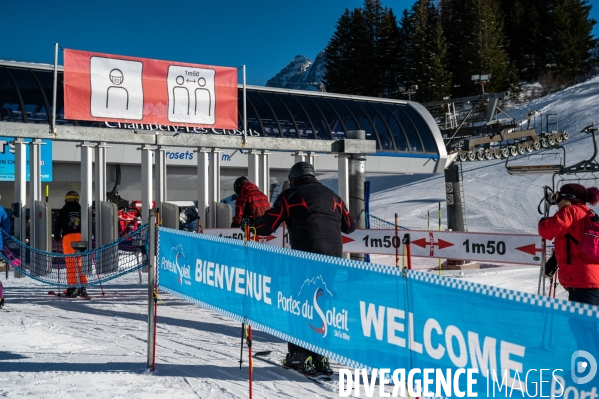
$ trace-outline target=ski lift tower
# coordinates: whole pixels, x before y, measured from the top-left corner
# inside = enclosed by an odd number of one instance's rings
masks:
[[[426,107],[436,120],[444,141],[450,161],[445,170],[445,184],[447,199],[447,212],[448,228],[454,231],[466,231],[464,191],[461,181],[461,167],[464,162],[486,161],[499,160],[544,150],[568,139],[568,132],[557,130],[557,115],[537,113],[527,115],[527,119],[517,122],[499,108],[499,99],[507,96],[506,92],[494,93],[485,93],[485,87],[491,78],[490,74],[472,75],[473,84],[481,85],[481,94],[460,98],[450,98],[422,104]],[[522,172],[515,167],[507,169],[513,174]],[[554,171],[562,166],[553,166]]]

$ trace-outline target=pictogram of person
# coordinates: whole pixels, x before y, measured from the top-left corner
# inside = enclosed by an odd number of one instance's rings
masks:
[[[204,94],[204,96],[207,92],[208,98],[208,116],[212,115],[211,114],[211,95],[210,90],[204,88],[206,85],[206,81],[203,77],[199,77],[197,82],[200,87],[196,89],[194,93],[195,95],[195,115],[197,115],[198,103],[198,91],[200,91],[200,95]],[[202,100],[201,97],[200,100]]]
[[[126,110],[128,110],[129,104],[129,95],[128,91],[124,87],[120,86],[123,82],[124,78],[123,74],[121,70],[115,68],[111,70],[109,74],[109,78],[114,85],[107,88],[106,104],[106,108],[109,109],[109,102],[111,90],[112,90],[114,94],[113,97],[122,98],[124,91],[124,96],[126,100]]]
[[[175,108],[178,101],[177,97],[177,93],[179,93],[179,102],[182,97],[187,99],[187,115],[189,115],[190,103],[190,97],[189,90],[183,86],[185,80],[183,76],[179,75],[176,79],[177,86],[173,87],[173,109],[171,113],[176,114]]]

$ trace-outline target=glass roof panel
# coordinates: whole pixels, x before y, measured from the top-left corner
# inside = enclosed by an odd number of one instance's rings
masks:
[[[395,150],[395,147],[389,131],[389,128],[382,116],[377,111],[374,107],[372,103],[364,101],[357,102],[368,114],[373,122],[375,130],[376,130],[381,146],[380,146],[382,150]]]
[[[402,108],[408,115],[417,128],[424,146],[424,151],[436,153],[437,150],[434,138],[432,132],[418,112],[413,108],[408,105]]]
[[[315,135],[317,139],[332,140],[326,121],[321,111],[315,105],[308,96],[295,96],[295,99],[301,104],[308,114],[315,130]]]
[[[259,93],[251,91],[247,91],[248,100],[252,102],[252,103],[256,108],[263,125],[264,130],[263,134],[269,137],[281,137],[280,130],[273,113],[269,105],[268,104]]]
[[[278,93],[277,96],[286,104],[290,111],[299,131],[299,138],[313,139],[315,138],[310,119],[307,117],[306,113],[297,101],[289,94],[284,94]]]
[[[286,138],[298,138],[298,134],[293,120],[288,110],[278,97],[273,93],[263,92],[265,93],[261,93],[264,98],[271,106],[273,110],[281,128],[282,132],[282,136]]]
[[[377,140],[377,150],[381,150],[381,144],[378,139],[377,135],[373,126],[365,112],[363,108],[358,105],[354,100],[344,100],[346,99],[340,101],[348,107],[357,120],[361,130],[365,130],[365,135],[367,140]]]
[[[407,138],[410,150],[410,152],[423,152],[423,147],[421,142],[416,128],[406,113],[401,110],[408,105],[401,104],[388,104],[384,104],[393,114],[398,120]]]
[[[347,107],[343,105],[339,99],[333,98],[326,98],[325,101],[329,103],[333,107],[334,107],[342,121],[345,127],[346,131],[353,130],[360,130],[359,126],[356,120]]]
[[[345,138],[345,128],[339,116],[327,101],[326,101],[321,97],[309,97],[322,112],[327,122],[332,134],[333,139],[337,140]]]

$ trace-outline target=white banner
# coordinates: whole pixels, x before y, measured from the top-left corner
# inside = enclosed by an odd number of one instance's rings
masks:
[[[353,253],[403,255],[403,247],[402,242],[408,233],[410,237],[412,256],[506,263],[539,265],[542,248],[542,239],[539,235],[514,234],[434,231],[406,230],[399,230],[397,237],[394,229],[360,229],[349,235],[343,235],[343,251]],[[288,241],[287,232],[280,228],[269,236],[259,236],[257,241],[264,244],[282,247],[288,247]],[[243,233],[238,229],[204,229],[205,234],[238,239],[243,239]]]

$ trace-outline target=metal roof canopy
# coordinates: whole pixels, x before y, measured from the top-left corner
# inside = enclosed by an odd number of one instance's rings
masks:
[[[374,154],[376,150],[376,142],[372,140],[345,139],[341,140],[314,140],[279,138],[257,137],[247,136],[247,142],[245,147],[242,142],[244,136],[184,133],[173,135],[167,135],[157,131],[136,130],[115,128],[111,129],[78,126],[56,125],[57,134],[50,134],[48,125],[12,122],[0,122],[0,136],[20,138],[47,139],[61,141],[87,141],[111,143],[185,147],[196,147],[232,149],[248,149],[282,151],[300,151],[330,153],[363,154]]]

